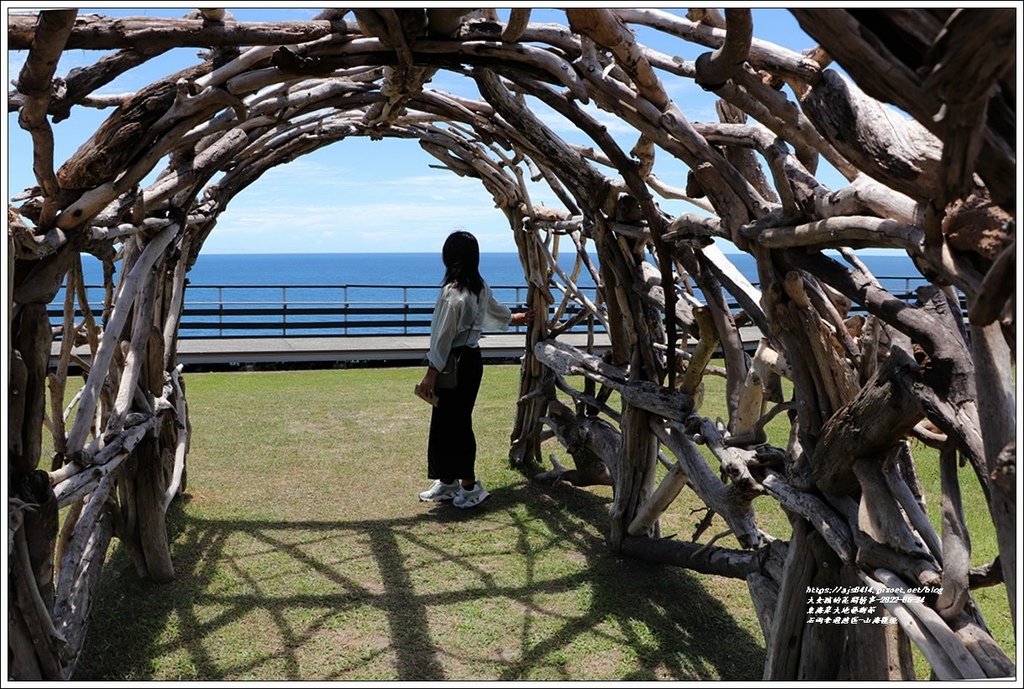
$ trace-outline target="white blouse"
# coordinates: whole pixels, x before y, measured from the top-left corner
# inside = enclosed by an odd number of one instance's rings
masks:
[[[427,356],[429,364],[438,370],[443,369],[451,350],[456,347],[464,346],[477,347],[483,330],[508,330],[512,314],[509,308],[494,298],[491,289],[486,283],[478,296],[467,290],[460,290],[448,283],[439,292],[435,305],[431,323],[430,348]]]

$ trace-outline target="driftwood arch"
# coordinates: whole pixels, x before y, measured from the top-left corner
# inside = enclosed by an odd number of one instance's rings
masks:
[[[140,573],[162,581],[174,577],[164,525],[166,507],[185,489],[190,419],[175,343],[187,272],[230,201],[267,170],[350,136],[413,138],[450,171],[479,180],[508,219],[540,319],[530,330],[509,461],[528,474],[543,465],[541,442],[554,436],[574,454],[580,484],[595,464],[609,472],[615,495],[608,528],[610,547],[626,554],[747,580],[768,644],[765,679],[910,677],[909,641],[919,646],[939,679],[1016,675],[1014,663],[993,640],[970,595],[982,576],[1001,582],[1016,617],[1015,274],[1015,10],[790,10],[817,45],[802,55],[756,39],[750,11],[564,10],[564,23],[533,23],[530,10],[327,10],[311,21],[241,23],[222,10],[199,10],[180,19],[102,17],[63,10],[9,14],[8,48],[29,51],[7,102],[33,140],[36,183],[9,203],[8,364],[9,671],[12,678],[70,678],[82,646],[99,566],[114,535],[131,550]],[[813,585],[942,590],[889,608],[900,625],[807,626],[807,589]],[[727,521],[737,542],[732,548],[659,538],[658,517],[687,486]],[[905,250],[932,285],[909,304],[882,289],[855,255],[865,246]],[[958,508],[960,478],[982,483],[1000,555],[984,572],[970,570],[968,534]],[[205,59],[135,93],[113,98],[94,93],[117,76],[173,47],[206,48]],[[916,493],[912,436],[942,449],[945,529],[936,534]],[[54,124],[84,107],[117,106],[85,145],[60,165],[54,159]],[[612,352],[602,359],[559,342],[567,299],[611,334]],[[701,377],[716,346],[724,356],[729,418],[717,423],[700,415]],[[664,86],[674,80],[690,80],[719,96],[719,122],[690,122]],[[81,253],[121,264],[103,305],[88,304],[82,288]],[[754,500],[781,502],[794,524],[789,540],[770,540],[757,528]],[[601,286],[597,304],[581,296],[551,257],[560,243]],[[531,111],[530,103],[544,103],[590,136],[589,148],[564,143]],[[704,50],[694,62],[653,51],[634,39],[639,26]],[[755,289],[715,250],[718,239],[731,241],[757,261],[760,289]],[[452,70],[476,82],[481,98],[465,99],[428,87],[436,70]],[[624,151],[586,108],[588,103],[614,115],[636,130],[636,146]],[[85,381],[70,410],[62,407],[75,346],[88,345]],[[55,79],[59,55],[69,49],[110,51],[93,64]],[[668,188],[652,171],[665,158],[690,169],[686,189]],[[792,427],[786,447],[767,446],[762,424],[778,414]],[[66,281],[65,317],[55,336],[45,309]],[[548,184],[565,207],[536,207],[528,194],[532,183]],[[744,322],[760,328],[763,342],[753,357],[743,351],[737,330]],[[814,175],[823,159],[848,181],[839,189],[825,188]],[[694,211],[670,216],[658,204],[667,198],[688,200]],[[56,455],[42,461],[42,433],[51,433]],[[819,648],[846,648],[839,659],[821,663]],[[776,396],[779,375],[792,381],[791,399]],[[966,298],[968,320],[963,321],[956,294]],[[868,315],[850,317],[851,303]]]

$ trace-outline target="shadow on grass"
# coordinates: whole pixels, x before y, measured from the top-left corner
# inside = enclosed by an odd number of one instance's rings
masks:
[[[428,505],[407,518],[353,521],[212,521],[190,517],[188,505],[176,504],[168,521],[177,580],[163,587],[137,578],[122,548],[116,548],[105,570],[75,680],[236,680],[384,679],[445,681],[458,678],[445,668],[459,662],[466,673],[481,669],[477,679],[636,680],[759,680],[764,660],[763,643],[737,624],[727,609],[687,571],[614,557],[599,533],[580,524],[605,524],[610,499],[568,486],[552,489],[528,482],[492,491],[492,498],[473,510],[460,510],[448,504]],[[508,657],[479,656],[480,650],[461,648],[431,623],[430,610],[461,610],[470,605],[503,605],[503,645],[516,648]],[[526,575],[511,582],[488,571],[469,548],[457,553],[434,542],[435,524],[449,531],[462,528],[468,533],[496,531],[504,544],[488,555],[500,558],[524,558],[518,565]],[[227,543],[241,537],[285,560],[282,569],[291,573],[269,585],[253,553],[233,553]],[[616,647],[615,658],[593,658],[594,677],[569,676],[567,656],[585,653],[595,634]],[[269,626],[260,637],[273,640],[269,647],[215,652],[240,625],[249,627],[254,616]],[[327,653],[325,643],[360,645],[356,656],[325,670],[310,670],[309,656]],[[553,576],[536,572],[551,565],[552,552],[537,552],[537,528],[578,564]],[[344,625],[366,614],[382,619],[383,638],[346,641]],[[451,568],[454,586],[424,587],[422,567]],[[547,601],[583,590],[580,609],[554,610]],[[361,552],[317,549],[316,543],[334,538],[346,545],[356,539]],[[361,579],[349,569],[358,558],[369,574]],[[327,591],[308,587],[313,580],[328,581]],[[220,580],[226,574],[236,579],[230,587]],[[374,677],[360,674],[376,664]]]

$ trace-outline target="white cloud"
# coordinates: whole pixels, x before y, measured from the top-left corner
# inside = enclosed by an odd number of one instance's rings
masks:
[[[265,177],[235,198],[221,217],[204,250],[214,253],[282,253],[318,250],[337,252],[376,251],[437,251],[447,233],[460,226],[474,232],[489,251],[514,251],[514,243],[505,218],[479,182],[439,171],[437,175],[411,175],[375,180],[359,177],[358,170],[344,167],[331,170],[314,161],[299,160],[282,169],[269,171]]]

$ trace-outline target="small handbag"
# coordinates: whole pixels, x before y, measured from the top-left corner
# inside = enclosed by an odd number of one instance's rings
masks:
[[[444,367],[439,373],[435,380],[435,388],[442,389],[455,389],[458,385],[458,375],[459,355],[453,351],[449,356]]]

